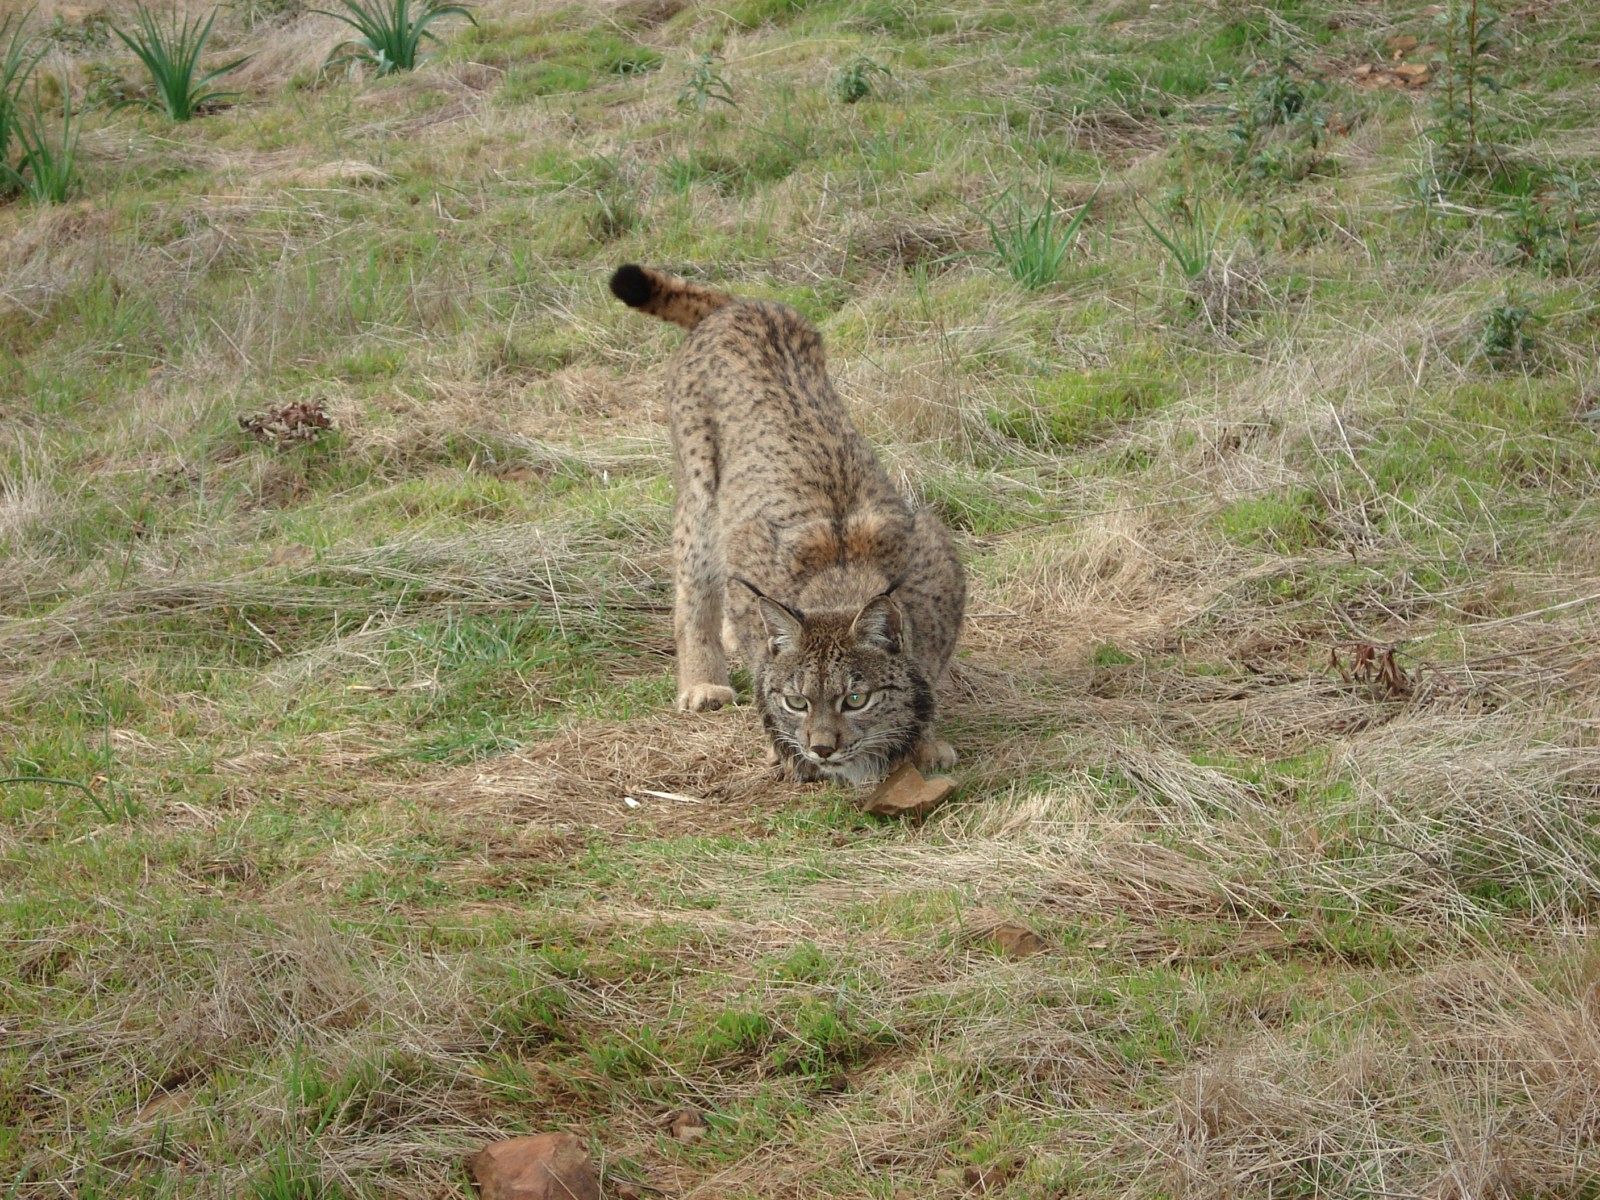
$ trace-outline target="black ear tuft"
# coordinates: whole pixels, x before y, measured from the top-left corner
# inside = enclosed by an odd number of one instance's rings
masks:
[[[614,272],[610,280],[610,288],[615,296],[629,306],[635,308],[642,307],[650,301],[654,290],[652,281],[642,268],[634,264],[624,264]]]

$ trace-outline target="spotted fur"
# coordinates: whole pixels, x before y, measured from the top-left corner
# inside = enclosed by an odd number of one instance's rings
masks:
[[[753,672],[755,699],[777,760],[799,777],[869,782],[910,755],[923,765],[952,766],[955,752],[933,736],[934,690],[954,650],[964,608],[965,578],[946,531],[931,513],[911,508],[851,422],[828,377],[820,337],[800,314],[781,304],[745,300],[630,264],[613,274],[611,290],[626,303],[691,331],[670,369],[668,392],[676,490],[674,626],[679,675],[678,708],[697,712],[733,702],[726,653],[735,648]]]

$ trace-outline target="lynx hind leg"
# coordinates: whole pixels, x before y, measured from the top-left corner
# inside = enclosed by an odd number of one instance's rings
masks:
[[[919,770],[947,770],[956,766],[960,758],[954,748],[948,742],[935,738],[931,733],[924,736],[913,753],[913,759]]]

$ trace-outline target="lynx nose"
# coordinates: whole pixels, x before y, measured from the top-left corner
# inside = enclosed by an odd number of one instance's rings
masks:
[[[835,753],[836,747],[834,744],[822,743],[810,745],[810,752],[821,759],[828,759]]]

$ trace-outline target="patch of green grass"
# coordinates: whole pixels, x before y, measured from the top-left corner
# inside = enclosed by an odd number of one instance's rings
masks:
[[[1168,375],[1152,363],[1144,363],[1135,358],[1124,365],[1063,374],[1036,383],[1031,403],[1002,410],[991,410],[988,417],[991,427],[1028,445],[1039,447],[1079,447],[1103,438],[1115,430],[1165,407],[1175,399],[1178,391]]]
[[[559,32],[533,38],[528,46],[534,61],[519,61],[508,70],[498,93],[500,101],[507,104],[519,104],[543,96],[583,92],[597,81],[612,77],[626,78],[646,74],[659,68],[663,60],[659,51],[616,35],[570,32]]]
[[[1222,510],[1218,519],[1222,532],[1229,539],[1244,545],[1268,549],[1281,554],[1299,554],[1318,544],[1324,537],[1322,517],[1324,506],[1319,493],[1306,489],[1291,489],[1284,495],[1270,495],[1235,501]]]

